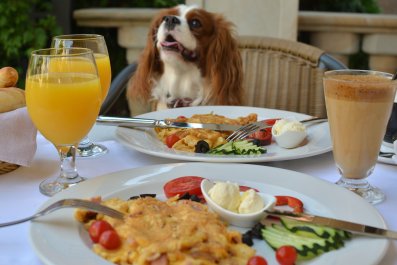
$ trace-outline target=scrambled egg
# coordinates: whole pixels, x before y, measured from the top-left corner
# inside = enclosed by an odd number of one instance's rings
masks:
[[[210,148],[214,148],[218,146],[226,143],[226,139],[230,134],[232,132],[220,131],[216,131],[205,129],[198,129],[160,128],[156,128],[155,130],[159,139],[165,144],[167,136],[175,134],[181,139],[172,146],[173,149],[190,152],[195,152],[195,147],[198,141],[203,140],[207,142]],[[167,119],[176,122],[205,123],[228,124],[239,125],[243,125],[257,121],[257,114],[252,113],[244,117],[240,117],[233,119],[211,113],[209,114],[196,114],[189,118],[181,116],[175,119]]]
[[[95,253],[116,264],[152,265],[156,264],[169,265],[209,265],[213,264],[230,265],[246,265],[249,258],[255,254],[255,250],[243,243],[239,232],[228,229],[226,224],[214,213],[209,211],[206,205],[188,200],[177,200],[177,196],[164,202],[150,197],[146,197],[125,201],[115,198],[100,202],[128,214],[124,221],[118,220],[98,214],[93,218],[92,213],[85,210],[78,209],[74,218],[84,223],[87,229],[93,220],[104,219],[112,225],[119,235],[122,241],[121,247],[115,250],[108,250],[97,244],[92,245]]]

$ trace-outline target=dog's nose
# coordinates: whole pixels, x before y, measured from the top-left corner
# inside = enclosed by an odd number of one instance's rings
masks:
[[[172,30],[176,27],[174,26],[181,24],[181,21],[175,16],[165,16],[163,19],[163,20],[165,23],[165,25],[166,29],[171,30]]]

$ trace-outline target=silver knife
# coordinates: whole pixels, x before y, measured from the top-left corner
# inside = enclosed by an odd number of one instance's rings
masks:
[[[310,223],[316,225],[321,225],[352,232],[355,233],[375,237],[383,237],[391,239],[397,239],[397,231],[393,231],[367,225],[337,219],[309,214],[301,213],[298,214],[289,212],[274,210],[265,210],[266,213],[271,216],[282,217],[293,219],[299,221]]]
[[[117,117],[99,116],[96,120],[98,124],[105,125],[109,125],[127,127],[148,127],[155,128],[153,127],[168,128],[192,128],[207,129],[221,131],[233,131],[239,129],[242,125],[221,124],[207,123],[193,123],[179,122],[175,122],[168,120],[161,120],[141,118],[127,118]]]

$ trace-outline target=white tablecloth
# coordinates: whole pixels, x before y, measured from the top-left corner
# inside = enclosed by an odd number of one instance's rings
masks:
[[[0,222],[4,222],[25,217],[34,213],[48,198],[40,193],[38,187],[41,181],[58,173],[59,159],[55,149],[50,143],[39,134],[37,140],[38,147],[33,164],[29,167],[22,167],[10,173],[0,175]],[[147,165],[167,163],[182,162],[163,158],[158,158],[143,154],[123,146],[114,139],[114,127],[95,126],[90,135],[93,140],[99,141],[110,149],[109,153],[101,157],[78,159],[77,164],[79,172],[82,176],[89,178],[113,172]],[[9,227],[0,228],[0,265],[20,265],[24,264],[35,265],[43,264],[36,255],[29,241],[29,222]],[[374,172],[369,179],[371,183],[375,185],[385,192],[387,197],[386,201],[375,206],[384,218],[390,229],[397,230],[397,166],[378,163]],[[297,171],[333,182],[339,178],[333,162],[332,152],[308,158],[278,162],[267,163],[263,165],[278,167]],[[381,264],[397,264],[397,246],[394,240]]]

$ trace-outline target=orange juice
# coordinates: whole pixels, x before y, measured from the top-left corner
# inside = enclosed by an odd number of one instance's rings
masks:
[[[72,59],[67,58],[67,62],[65,58],[51,58],[49,66],[49,72],[80,72],[91,73],[96,72],[92,65],[91,61],[86,58],[81,57],[77,57]],[[94,56],[96,62],[98,74],[100,79],[101,86],[102,92],[102,101],[105,99],[109,89],[111,81],[111,69],[109,57],[108,55],[96,53]]]
[[[100,78],[102,91],[102,102],[106,97],[110,86],[111,80],[111,69],[109,57],[108,55],[95,53],[94,55],[96,63],[98,69],[98,73]]]
[[[67,73],[74,72],[80,72],[86,73],[93,74],[97,73],[94,65],[92,61],[91,61],[87,58],[81,57],[67,58],[57,57],[53,57],[55,58],[50,58],[48,65],[48,72],[63,72]]]
[[[77,73],[54,72],[46,74],[40,74],[28,76],[26,83],[26,101],[29,114],[33,122],[40,132],[50,141],[56,145],[76,144],[89,132],[96,120],[101,104],[101,94],[100,83],[98,75]]]

